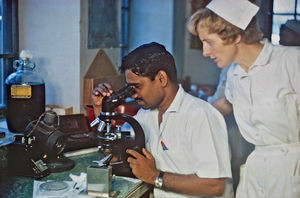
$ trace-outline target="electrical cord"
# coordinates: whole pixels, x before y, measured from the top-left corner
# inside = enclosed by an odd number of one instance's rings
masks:
[[[33,133],[40,122],[43,117],[46,113],[51,111],[52,110],[48,110],[44,112],[39,116],[39,117],[36,123],[31,130],[26,136],[27,137],[28,137]]]

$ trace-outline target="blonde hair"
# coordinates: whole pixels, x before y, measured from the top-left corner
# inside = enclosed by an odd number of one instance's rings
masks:
[[[188,20],[187,24],[187,28],[190,33],[194,35],[198,35],[197,28],[198,25],[208,30],[209,33],[214,33],[218,34],[221,39],[225,41],[225,43],[232,43],[236,39],[238,35],[242,35],[242,41],[249,44],[257,42],[261,40],[263,35],[258,26],[257,22],[256,17],[253,17],[251,21],[245,30],[243,30],[233,25],[217,15],[213,12],[207,8],[203,8],[196,11]]]

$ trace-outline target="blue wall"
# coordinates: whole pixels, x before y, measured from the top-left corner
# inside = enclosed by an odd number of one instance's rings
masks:
[[[170,53],[172,53],[173,45],[172,46],[173,40],[173,0],[132,0],[130,9],[129,36],[129,51],[130,51],[143,44],[148,43],[154,41],[163,44]]]

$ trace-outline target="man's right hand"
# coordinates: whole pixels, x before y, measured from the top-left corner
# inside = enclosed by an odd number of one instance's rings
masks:
[[[106,83],[100,83],[92,92],[92,100],[94,111],[95,116],[98,116],[100,113],[102,109],[102,101],[105,96],[109,96],[113,93],[112,86],[110,84]]]

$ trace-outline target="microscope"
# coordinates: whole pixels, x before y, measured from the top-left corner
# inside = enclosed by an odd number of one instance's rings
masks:
[[[131,149],[135,150],[140,153],[145,146],[145,141],[144,132],[140,124],[132,117],[126,114],[121,114],[116,112],[115,109],[118,106],[125,103],[125,99],[135,94],[135,89],[130,86],[125,86],[118,91],[113,93],[110,97],[104,97],[102,103],[102,111],[98,117],[93,121],[89,124],[92,128],[98,124],[97,132],[98,130],[99,147],[103,154],[107,156],[111,156],[117,161],[111,162],[110,161],[108,165],[112,167],[112,174],[120,176],[134,177],[127,161],[127,158],[130,156],[126,152],[127,149]],[[130,131],[121,131],[121,126],[117,125],[113,128],[113,122],[118,120],[123,121],[129,124],[132,128],[135,135],[130,137]]]

